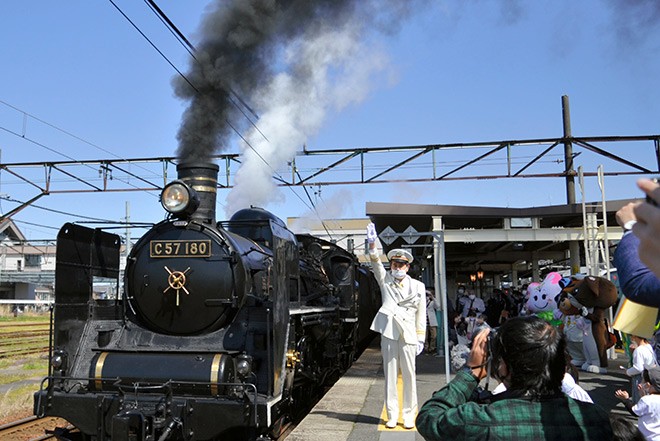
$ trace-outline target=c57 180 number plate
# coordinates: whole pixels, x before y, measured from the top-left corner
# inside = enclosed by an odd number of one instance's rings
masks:
[[[154,240],[150,242],[150,258],[185,257],[210,257],[211,253],[211,240]]]

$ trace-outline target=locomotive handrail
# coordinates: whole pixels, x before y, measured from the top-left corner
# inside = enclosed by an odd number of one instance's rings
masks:
[[[268,253],[264,250],[260,248],[251,247],[246,251],[241,254],[244,256],[245,256],[251,253],[252,252],[256,252],[263,255],[267,257],[272,257],[272,254]]]
[[[159,384],[152,384],[148,382],[142,382],[146,385],[141,385],[141,382],[135,382],[128,384],[123,384],[122,379],[118,378],[112,385],[118,389],[125,396],[127,393],[124,386],[129,386],[133,389],[130,391],[136,393],[144,391],[160,389],[165,389],[168,396],[172,394],[172,384],[176,383],[169,379],[167,382]]]
[[[45,406],[41,406],[41,400],[42,394],[40,393],[38,395],[38,399],[36,404],[36,408],[38,409],[36,416],[37,418],[41,418],[45,417]],[[48,380],[52,377],[50,376],[46,376],[40,383],[40,392],[44,391],[44,382],[49,381],[48,391],[49,389],[50,391],[52,383]]]
[[[204,301],[204,305],[207,306],[212,307],[217,306],[221,306],[233,304],[235,303],[235,299],[207,299]]]

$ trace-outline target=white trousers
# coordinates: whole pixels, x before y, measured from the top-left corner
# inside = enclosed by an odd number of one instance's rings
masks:
[[[415,371],[416,367],[415,362],[417,348],[415,344],[407,344],[402,340],[393,340],[381,335],[381,350],[382,354],[385,380],[385,404],[388,420],[398,420],[399,414],[399,404],[397,386],[398,374],[399,368],[401,371],[403,386],[403,419],[414,421],[417,411],[416,375]]]

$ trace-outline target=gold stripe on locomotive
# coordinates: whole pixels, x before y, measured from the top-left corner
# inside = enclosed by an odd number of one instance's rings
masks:
[[[98,358],[96,363],[95,370],[95,385],[98,390],[102,390],[102,379],[101,381],[102,375],[103,367],[105,360],[109,353],[107,352],[102,352]]]
[[[211,240],[152,240],[149,244],[150,258],[187,257],[211,257]]]
[[[222,358],[222,354],[215,354],[211,367],[210,381],[211,385],[211,395],[218,395],[218,384],[217,384],[220,380],[218,377],[220,362]]]
[[[181,179],[182,180],[187,183],[198,181],[202,181],[217,182],[217,179],[209,177],[199,176],[189,176]]]
[[[189,176],[182,179],[185,183],[189,185],[196,191],[204,192],[217,193],[217,179],[215,178],[199,176]],[[204,181],[213,184],[213,186],[201,185]]]
[[[215,193],[217,192],[217,188],[215,187],[199,185],[192,185],[192,187],[195,191],[211,193]]]

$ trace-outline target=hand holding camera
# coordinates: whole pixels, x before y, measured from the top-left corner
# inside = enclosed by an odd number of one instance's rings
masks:
[[[488,375],[488,349],[490,329],[484,328],[474,336],[472,342],[472,346],[467,361],[466,366],[472,369],[473,374],[480,380],[484,378]]]
[[[660,211],[657,205],[660,200],[660,185],[653,180],[647,179],[641,179],[637,181],[638,187],[648,196],[647,203],[643,203],[637,204],[634,208],[634,213],[638,221],[632,229],[634,234],[638,237],[640,242],[638,252],[641,260],[655,275],[660,277],[660,235]]]
[[[648,187],[652,192],[653,193],[647,192],[646,197],[646,202],[658,207],[658,203],[657,198],[652,197],[657,194],[657,186],[660,182],[659,178],[652,178],[650,181],[654,184],[656,184],[655,188],[652,186]]]

